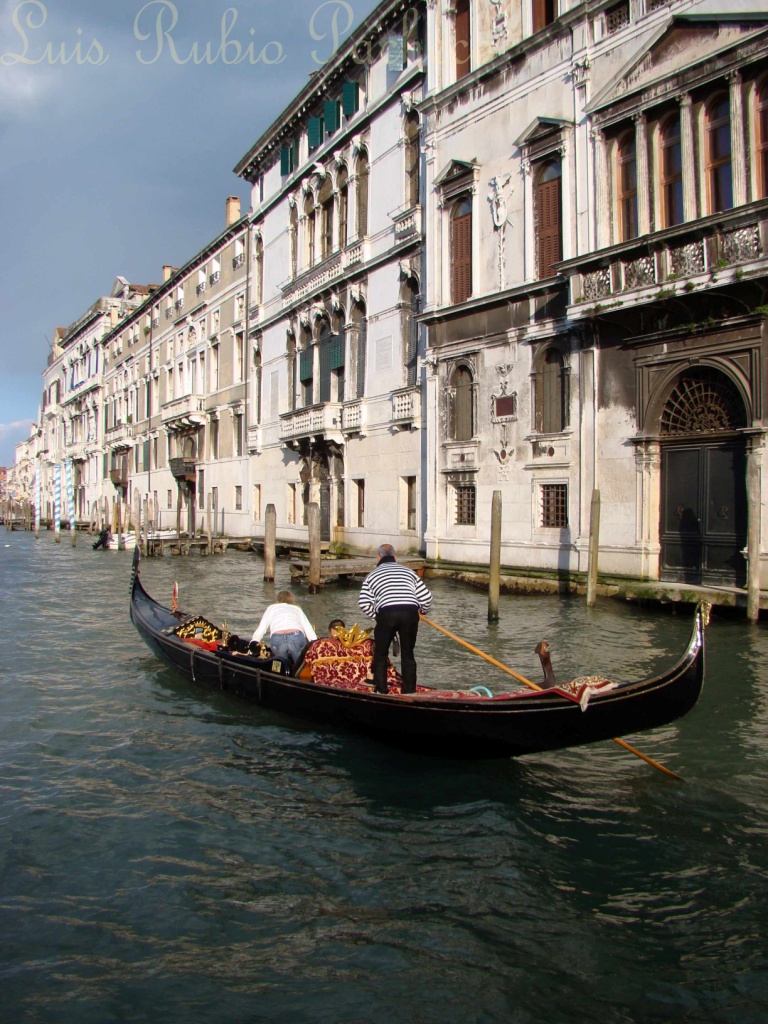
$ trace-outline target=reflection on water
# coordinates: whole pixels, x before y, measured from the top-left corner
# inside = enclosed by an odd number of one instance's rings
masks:
[[[130,555],[0,532],[0,630],[5,657],[0,688],[0,938],[1,1020],[39,1022],[354,1022],[765,1021],[768,986],[764,956],[768,707],[765,628],[715,613],[708,635],[707,677],[702,701],[684,720],[631,741],[685,777],[677,784],[609,743],[513,761],[458,763],[411,756],[339,730],[321,730],[195,687],[155,661],[127,620]],[[439,579],[431,618],[535,681],[541,677],[534,645],[547,639],[558,677],[596,671],[622,679],[658,672],[679,655],[690,633],[691,616],[603,601],[590,611],[577,599],[501,597],[499,624],[488,626],[486,595]],[[282,562],[274,585],[263,583],[260,558],[231,551],[224,558],[146,560],[141,573],[150,594],[169,602],[174,579],[179,581],[181,605],[247,634],[290,575]],[[422,624],[417,651],[421,679],[441,685],[479,683],[503,692],[508,678]],[[335,615],[364,624],[356,605],[358,584],[301,594],[301,605],[321,632]]]

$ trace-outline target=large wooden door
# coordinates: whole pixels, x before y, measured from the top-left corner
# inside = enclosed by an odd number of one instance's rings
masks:
[[[661,579],[696,584],[743,586],[746,578],[746,563],[742,552],[747,540],[746,456],[744,443],[730,442],[689,445],[665,445],[662,450],[661,546]]]

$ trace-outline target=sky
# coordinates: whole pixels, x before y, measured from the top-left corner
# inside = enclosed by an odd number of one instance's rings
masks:
[[[163,265],[181,266],[225,228],[225,197],[239,195],[243,212],[250,206],[249,187],[231,170],[347,35],[376,5],[373,0],[7,0],[0,0],[0,415],[0,467],[13,465],[15,444],[29,436],[30,423],[37,420],[53,329],[70,325],[102,295],[109,295],[118,274],[137,284],[161,282]]]

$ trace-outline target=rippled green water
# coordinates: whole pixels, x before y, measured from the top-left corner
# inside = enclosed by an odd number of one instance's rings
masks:
[[[508,762],[456,763],[412,757],[343,732],[326,732],[199,689],[155,662],[127,619],[130,554],[93,552],[85,537],[77,545],[0,532],[0,944],[0,1021],[46,1024],[119,1022],[436,1022],[762,1022],[768,1020],[766,953],[768,684],[766,627],[716,615],[708,633],[707,680],[700,705],[680,723],[630,740],[686,778],[677,784],[611,744]],[[690,631],[690,617],[603,602],[590,612],[576,599],[505,597],[498,626],[487,626],[485,596],[447,581],[435,581],[432,618],[536,681],[535,642],[547,639],[558,676],[594,671],[625,678],[659,670],[681,651]],[[280,562],[276,585],[264,585],[258,557],[229,551],[223,558],[144,560],[142,578],[150,593],[168,602],[176,578],[182,605],[247,634],[289,573]],[[481,683],[501,692],[509,679],[422,625],[417,652],[423,680]],[[357,622],[357,586],[336,586],[301,603],[321,631],[336,613]]]

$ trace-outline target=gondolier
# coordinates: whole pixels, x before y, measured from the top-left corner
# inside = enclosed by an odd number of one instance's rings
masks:
[[[420,612],[427,613],[432,603],[432,594],[414,571],[397,563],[394,548],[389,544],[382,544],[378,549],[377,567],[365,577],[357,603],[363,612],[377,621],[374,632],[373,682],[376,693],[388,693],[386,677],[389,648],[395,634],[399,634],[401,647],[402,693],[415,693],[417,667],[414,655]]]

